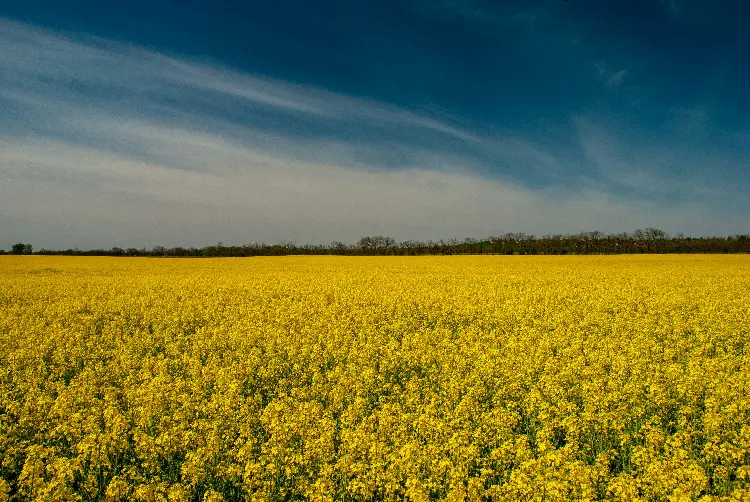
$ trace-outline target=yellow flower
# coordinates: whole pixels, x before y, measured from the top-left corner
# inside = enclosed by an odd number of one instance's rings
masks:
[[[479,257],[301,257],[237,259],[132,259],[0,256],[0,500],[207,500],[355,499],[400,500],[750,500],[750,366],[746,355],[750,341],[750,256],[653,256]]]

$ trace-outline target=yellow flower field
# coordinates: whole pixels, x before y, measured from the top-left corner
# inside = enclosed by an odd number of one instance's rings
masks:
[[[299,257],[219,259],[0,257],[0,500],[417,500],[750,500],[750,256],[647,256],[521,257]]]

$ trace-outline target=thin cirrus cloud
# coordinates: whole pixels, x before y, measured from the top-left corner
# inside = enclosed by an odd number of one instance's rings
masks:
[[[608,86],[618,87],[622,84],[628,72],[627,68],[616,70],[610,69],[604,60],[595,64],[595,69],[600,79]]]
[[[221,240],[234,243],[293,240],[306,243],[351,242],[364,234],[388,234],[400,239],[429,239],[488,235],[511,231],[546,233],[600,229],[612,232],[651,224],[682,231],[730,231],[744,223],[741,217],[725,215],[717,228],[715,210],[698,198],[668,202],[657,197],[633,197],[617,188],[628,185],[627,166],[603,146],[588,122],[577,125],[582,156],[576,158],[509,130],[491,136],[431,114],[224,68],[209,62],[187,60],[100,38],[66,36],[9,20],[0,20],[0,105],[6,112],[0,118],[0,216],[3,220],[0,242],[28,241],[38,248],[203,245]],[[581,162],[595,164],[590,173],[573,167]],[[625,183],[614,180],[614,171],[625,176]]]

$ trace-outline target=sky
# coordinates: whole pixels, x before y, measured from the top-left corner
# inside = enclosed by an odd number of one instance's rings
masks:
[[[694,236],[750,233],[750,4],[742,0],[554,0],[487,2],[467,0],[201,2],[154,0],[53,2],[38,0],[6,0],[0,4],[0,249],[21,241],[45,249],[175,246],[288,242],[322,244],[338,241],[352,243],[369,234],[421,240],[491,236],[515,231],[538,235],[587,231],[622,232],[650,226]]]

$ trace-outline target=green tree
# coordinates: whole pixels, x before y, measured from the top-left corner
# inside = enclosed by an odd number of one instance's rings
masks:
[[[11,254],[31,254],[33,250],[32,245],[28,244],[20,243],[16,243],[11,248]]]

